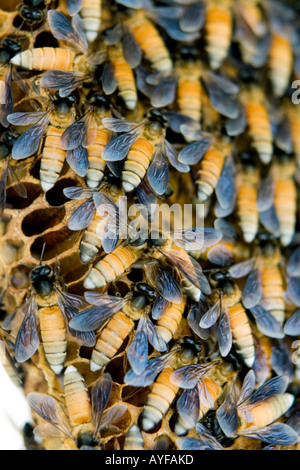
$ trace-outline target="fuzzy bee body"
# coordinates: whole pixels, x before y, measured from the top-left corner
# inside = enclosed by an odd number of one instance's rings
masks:
[[[206,17],[206,50],[208,54],[211,67],[215,69],[219,68],[227,56],[229,47],[231,42],[232,30],[232,14],[230,9],[231,5],[231,2],[212,2],[207,6]]]
[[[224,157],[221,152],[214,148],[210,148],[206,153],[201,161],[199,169],[197,173],[196,183],[197,189],[197,196],[200,202],[204,202],[213,192],[215,188],[221,174],[224,163]]]

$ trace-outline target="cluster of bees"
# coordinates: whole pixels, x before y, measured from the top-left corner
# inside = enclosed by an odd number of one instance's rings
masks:
[[[0,138],[1,172],[0,189],[1,301],[1,342],[3,361],[14,382],[22,384],[37,423],[33,436],[26,427],[28,448],[65,449],[249,449],[297,447],[300,432],[299,397],[300,368],[295,338],[300,334],[300,277],[299,206],[297,199],[300,159],[300,107],[294,103],[292,82],[300,76],[299,43],[300,39],[299,4],[274,0],[29,0],[4,2],[0,14]],[[152,220],[153,205],[191,204],[204,207],[204,226],[145,234],[128,229],[128,237],[122,240],[114,226],[122,227],[120,200],[126,195],[129,209],[135,203],[147,208],[146,219]]]

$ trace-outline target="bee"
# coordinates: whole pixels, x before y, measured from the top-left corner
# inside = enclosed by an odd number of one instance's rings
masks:
[[[177,393],[179,388],[170,381],[171,375],[175,369],[184,365],[194,363],[201,349],[200,345],[195,343],[192,339],[185,337],[180,344],[175,345],[170,352],[162,356],[150,359],[147,363],[146,367],[140,374],[136,374],[132,368],[125,376],[124,381],[128,385],[145,387],[153,383],[152,389],[146,400],[140,419],[141,421],[141,426],[144,431],[150,431],[159,423],[170,407]],[[154,383],[153,382],[156,376],[157,377]]]
[[[8,375],[14,384],[19,387],[24,385],[24,378],[21,370],[17,366],[13,358],[7,341],[4,338],[0,340],[0,362],[3,366]],[[2,334],[1,337],[2,338]]]
[[[260,219],[265,228],[275,236],[280,235],[281,245],[286,246],[290,244],[294,236],[296,224],[297,198],[296,186],[294,181],[295,167],[294,159],[282,153],[274,162],[267,177],[262,182],[258,192],[257,201],[257,205],[260,212]]]
[[[180,450],[224,450],[224,447],[220,443],[209,431],[202,423],[197,423],[196,427],[196,431],[199,438],[189,437],[180,437],[177,441],[177,445]]]
[[[210,65],[212,69],[218,69],[226,58],[227,57],[229,48],[231,43],[232,31],[232,0],[226,0],[226,2],[222,2],[215,0],[213,2],[209,2],[206,8],[205,36],[206,42],[205,48],[209,58]]]
[[[12,149],[12,159],[19,160],[29,157],[39,150],[44,133],[46,133],[41,161],[40,174],[40,180],[43,190],[47,191],[52,188],[59,177],[66,157],[66,152],[59,148],[61,136],[66,128],[74,121],[75,113],[75,99],[72,95],[67,98],[58,98],[54,100],[52,105],[46,111],[17,113],[10,114],[8,118],[10,123],[17,126],[21,125],[26,126],[30,123],[34,125],[25,131],[15,142]]]
[[[46,6],[48,2],[44,0],[23,0],[23,2],[18,5],[19,14],[24,23],[31,28],[39,27],[45,19],[45,14]]]
[[[53,438],[58,437],[62,439],[62,448],[66,450],[87,449],[96,448],[101,442],[101,432],[111,424],[121,418],[127,410],[126,406],[122,404],[112,406],[106,410],[109,400],[112,388],[112,382],[110,374],[105,374],[98,379],[93,386],[91,392],[91,403],[83,377],[75,367],[69,366],[66,370],[64,381],[65,387],[66,413],[61,403],[51,396],[41,393],[31,392],[27,395],[27,399],[30,405],[33,409],[46,423],[39,424],[34,430],[34,434],[44,437],[49,437]]]
[[[133,424],[128,430],[126,434],[124,443],[123,450],[143,450],[144,448],[144,442],[142,434],[137,424]]]
[[[2,169],[0,180],[0,215],[2,217],[6,202],[6,192],[8,179],[11,185],[12,183],[14,189],[19,196],[23,198],[27,198],[27,192],[26,188],[24,184],[20,182],[18,178],[14,168],[10,165],[11,157],[11,150],[13,145],[17,137],[13,134],[8,132],[4,132],[1,137],[2,141],[0,143],[0,158]]]
[[[129,122],[121,119],[104,119],[103,123],[108,129],[122,134],[112,139],[103,150],[102,157],[106,161],[111,162],[120,161],[126,158],[121,176],[123,189],[127,192],[133,191],[141,182],[146,174],[150,185],[157,194],[161,195],[166,191],[169,181],[169,171],[166,156],[171,164],[180,170],[186,171],[189,167],[178,162],[175,150],[168,142],[165,138],[165,134],[167,125],[167,117],[159,110],[151,109],[147,114],[146,118],[139,124]]]
[[[285,305],[283,296],[284,288],[283,279],[280,268],[281,256],[280,251],[274,240],[271,236],[262,232],[259,236],[259,245],[257,248],[257,256],[253,257],[246,261],[236,264],[229,268],[229,272],[234,279],[240,278],[248,276],[242,293],[242,300],[245,307],[250,310],[256,321],[258,329],[267,336],[280,339],[284,336],[281,326],[285,317]]]
[[[101,16],[102,0],[94,0],[90,1],[86,0],[82,0],[81,5],[80,14],[82,19],[83,27],[86,37],[89,43],[94,42],[98,35],[100,31],[101,23]]]
[[[199,326],[202,328],[209,328],[214,325],[219,315],[218,336],[219,349],[223,357],[228,355],[232,345],[232,338],[236,349],[242,358],[245,364],[250,368],[252,367],[255,359],[255,352],[254,341],[249,321],[243,305],[241,303],[241,292],[237,285],[232,279],[227,270],[219,270],[211,273],[211,283],[216,287],[211,297],[217,297],[218,299],[214,305],[207,312],[201,319]]]
[[[252,431],[256,432],[256,427],[262,428],[267,426],[272,423],[285,414],[287,410],[291,407],[294,401],[294,396],[288,393],[284,393],[287,386],[287,378],[278,376],[264,383],[255,391],[255,377],[254,373],[251,369],[245,377],[242,388],[240,392],[234,391],[235,384],[234,382],[228,386],[224,402],[217,411],[217,419],[225,435],[233,438],[236,434],[250,436]]]
[[[290,126],[291,137],[293,149],[296,156],[296,159],[297,167],[300,167],[300,146],[299,131],[300,133],[299,117],[300,115],[298,106],[296,106],[292,105],[288,107],[287,113]]]
[[[10,125],[6,117],[13,112],[13,103],[12,80],[12,72],[10,66],[5,75],[5,79],[0,81],[0,124],[6,128]]]
[[[205,154],[203,158],[200,163],[199,169],[197,171],[196,179],[197,197],[200,202],[206,201],[212,194],[216,186],[221,175],[224,163],[226,156],[225,152],[219,151],[217,147],[211,147]]]
[[[23,363],[33,356],[37,349],[40,342],[37,325],[38,320],[44,350],[46,358],[52,370],[57,374],[62,371],[67,353],[67,336],[66,325],[71,336],[89,346],[95,345],[95,335],[92,333],[83,333],[77,332],[68,326],[70,319],[77,313],[77,309],[88,306],[81,297],[76,296],[63,292],[57,277],[58,275],[58,267],[53,271],[50,266],[40,262],[39,266],[34,267],[30,274],[31,289],[24,303],[11,315],[4,320],[2,327],[7,330],[19,328],[15,344],[15,357],[17,362]]]

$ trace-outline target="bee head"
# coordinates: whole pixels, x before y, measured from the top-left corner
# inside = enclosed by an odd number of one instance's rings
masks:
[[[53,271],[51,266],[44,264],[40,264],[32,270],[30,274],[30,278],[32,285],[36,291],[38,295],[44,298],[48,297],[51,293],[54,280]]]
[[[155,124],[161,127],[166,127],[168,123],[168,118],[166,114],[163,110],[154,108],[149,111],[146,116],[151,124],[152,124],[152,127]]]
[[[92,93],[91,91],[87,97],[87,99],[91,105],[95,106],[106,111],[110,109],[110,105],[106,97],[102,95],[99,93]]]
[[[182,59],[187,62],[195,62],[199,54],[199,52],[196,47],[194,47],[190,45],[183,45],[179,50],[176,56],[178,59]]]

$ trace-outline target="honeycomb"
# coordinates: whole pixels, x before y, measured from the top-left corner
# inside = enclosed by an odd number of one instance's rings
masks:
[[[289,424],[300,434],[297,421],[299,397],[299,368],[291,359],[296,338],[283,325],[299,308],[299,289],[290,286],[300,278],[288,272],[289,261],[299,246],[299,180],[300,151],[299,144],[300,108],[292,102],[292,81],[299,76],[299,57],[296,50],[299,39],[299,6],[297,1],[281,2],[274,0],[244,0],[123,2],[115,1],[92,2],[101,15],[101,23],[94,40],[88,43],[87,55],[92,60],[100,52],[112,57],[114,28],[119,23],[121,37],[144,21],[144,33],[136,33],[135,42],[139,42],[144,68],[131,66],[138,89],[137,102],[133,107],[127,103],[122,88],[110,93],[104,71],[96,70],[94,78],[74,87],[76,121],[88,110],[89,94],[96,93],[106,96],[115,117],[139,124],[153,107],[175,113],[186,108],[186,129],[168,125],[167,140],[180,152],[200,141],[199,128],[189,129],[191,117],[198,123],[215,151],[205,168],[205,159],[198,158],[199,146],[188,152],[189,161],[169,163],[169,186],[158,198],[158,205],[202,204],[205,227],[216,227],[216,219],[229,221],[236,232],[234,242],[223,237],[224,263],[214,264],[212,251],[189,252],[198,261],[206,274],[258,256],[259,235],[270,233],[279,253],[279,263],[273,266],[271,258],[265,262],[264,271],[279,266],[282,279],[273,292],[273,310],[283,311],[282,335],[270,335],[261,326],[253,310],[244,303],[255,347],[256,363],[249,368],[243,361],[236,343],[227,354],[221,354],[216,325],[204,338],[199,333],[199,319],[193,327],[189,317],[195,303],[180,269],[168,259],[162,262],[165,269],[174,275],[187,299],[183,315],[167,345],[167,352],[172,351],[188,337],[202,348],[198,360],[202,365],[217,357],[220,365],[208,376],[217,381],[220,391],[212,406],[203,413],[200,422],[213,433],[209,424],[224,401],[229,387],[234,381],[241,387],[248,370],[255,371],[256,387],[276,376],[288,375],[287,391],[294,403],[277,416],[275,421]],[[80,245],[86,229],[70,230],[69,220],[84,200],[68,198],[63,191],[70,187],[87,188],[85,177],[65,161],[55,185],[45,193],[39,182],[44,139],[30,157],[8,160],[18,178],[8,178],[5,207],[0,223],[1,325],[25,302],[31,287],[30,272],[41,263],[59,268],[59,282],[69,294],[83,296],[86,290],[84,282],[89,272],[106,254],[101,248],[91,263],[83,264],[80,257]],[[180,386],[161,420],[149,431],[141,431],[141,414],[154,385],[134,387],[126,382],[125,376],[130,369],[127,352],[134,339],[140,317],[133,317],[133,328],[102,371],[91,371],[90,364],[92,349],[67,334],[67,352],[62,373],[56,374],[49,365],[42,344],[28,360],[18,364],[14,357],[18,328],[1,328],[1,337],[20,375],[25,396],[31,393],[47,394],[63,407],[69,426],[73,429],[65,395],[64,372],[74,367],[82,376],[90,399],[97,383],[104,373],[111,374],[112,388],[106,406],[107,413],[117,405],[126,405],[126,410],[111,427],[103,428],[97,448],[108,450],[123,450],[133,425],[138,425],[144,449],[177,450],[187,438],[200,439],[195,424],[181,441],[174,429],[178,400],[184,393]],[[46,112],[57,97],[56,89],[41,87],[41,74],[45,69],[29,70],[13,61],[16,53],[46,47],[79,53],[73,43],[54,35],[46,13],[50,10],[62,13],[70,22],[72,1],[56,0],[35,1],[2,0],[0,6],[0,84],[2,88],[12,61],[12,85],[14,106],[10,113]],[[96,289],[97,293],[124,296],[136,291],[138,284],[150,282],[144,266],[148,257],[159,257],[153,248],[146,247],[139,256],[140,265],[127,268],[115,281]],[[256,198],[261,184],[270,173],[276,186],[274,201],[278,218],[276,231],[272,225],[270,212],[262,210],[259,219]],[[222,208],[222,193],[216,186],[226,162],[229,166],[225,178],[230,179],[230,156],[235,160],[234,192],[238,194],[232,211]],[[229,438],[219,428],[213,435],[225,449],[259,450],[267,445],[266,441],[241,435]],[[172,94],[172,79],[187,81],[193,74],[184,64],[185,56],[196,54],[199,61],[196,77],[197,91],[186,89],[182,97]],[[26,447],[50,450],[79,448],[78,440],[44,435],[41,443],[32,438]],[[145,49],[146,36],[153,27],[170,56],[162,60]],[[23,134],[25,127],[1,122],[1,148],[6,147],[6,133]],[[42,12],[42,19],[36,23],[26,20],[24,9]],[[241,130],[237,133],[237,119],[230,110],[237,102],[246,112],[239,115]],[[104,181],[112,181],[120,189],[122,181],[106,167]],[[223,90],[215,92],[211,73],[220,73]],[[7,40],[16,40],[21,50],[10,51],[7,59]],[[137,191],[127,193],[129,207],[139,200]],[[33,422],[39,427],[45,421],[33,410]],[[206,312],[220,296],[208,295]],[[241,156],[248,157],[254,158],[254,166],[243,165]],[[27,197],[21,197],[18,190],[19,181],[26,187]],[[299,444],[284,446],[271,442],[275,448],[299,449]],[[247,283],[246,277],[235,280],[242,292]],[[149,360],[164,354],[150,347]],[[286,27],[285,20],[290,26],[287,35],[278,33],[278,27]],[[98,24],[89,18],[90,34]],[[175,19],[169,23],[167,11],[169,6]],[[158,83],[167,79],[168,86],[160,90]],[[7,364],[8,371],[15,383],[19,381]],[[87,2],[83,0],[80,12],[83,18]],[[2,158],[2,176],[7,162],[5,154]],[[78,427],[83,430],[91,424],[88,420]],[[264,130],[269,119],[274,129]],[[210,150],[204,145],[202,153],[207,156]],[[97,340],[102,334],[102,326],[96,333]],[[127,305],[121,310],[126,314],[131,307]],[[239,191],[244,183],[246,196]],[[142,72],[150,76],[142,82]],[[227,375],[217,370],[223,367],[227,370]],[[0,117],[5,108],[2,99]],[[201,100],[201,110],[194,110]],[[254,217],[257,225],[252,235]],[[239,205],[240,198],[248,207]],[[230,261],[225,259],[230,250]]]

